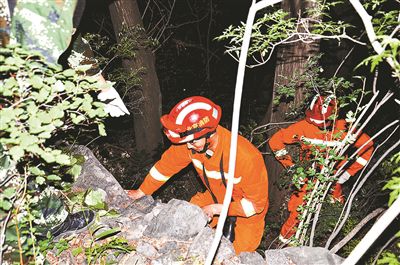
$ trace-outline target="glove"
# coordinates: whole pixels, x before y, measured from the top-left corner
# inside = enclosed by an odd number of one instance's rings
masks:
[[[104,90],[98,94],[98,99],[101,101],[107,101],[105,106],[105,112],[109,114],[109,115],[113,117],[117,117],[122,116],[126,114],[128,115],[130,114],[118,93],[113,86],[113,83],[109,81],[106,81],[109,86],[110,84],[110,87]]]
[[[331,197],[331,202],[333,203],[338,202],[342,204],[344,203],[344,196],[342,194],[342,185],[338,183],[336,183],[332,190]]]

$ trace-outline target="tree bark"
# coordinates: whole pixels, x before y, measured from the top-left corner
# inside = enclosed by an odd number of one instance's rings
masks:
[[[286,44],[280,47],[277,52],[277,60],[276,64],[274,82],[272,94],[272,99],[269,104],[264,120],[265,123],[277,122],[281,122],[285,121],[285,114],[289,111],[290,107],[288,103],[282,102],[276,107],[273,106],[273,100],[276,95],[276,87],[279,85],[283,85],[288,84],[289,80],[297,73],[300,74],[305,71],[305,67],[308,59],[319,51],[319,42],[305,43],[300,41],[289,44]],[[266,157],[266,163],[268,167],[268,172],[270,184],[270,197],[275,199],[271,201],[270,209],[274,212],[278,211],[284,199],[285,194],[289,191],[285,190],[280,190],[278,187],[279,177],[283,169],[280,163],[274,158],[273,154]],[[299,17],[299,13],[302,13],[313,4],[312,1],[294,0],[283,1],[282,6],[283,10],[289,13],[290,17]],[[299,106],[304,99],[304,89],[299,86],[294,99],[294,106]],[[270,136],[274,134],[277,130],[271,131]]]
[[[159,81],[156,73],[155,64],[155,57],[153,53],[146,49],[139,49],[135,58],[123,60],[123,66],[128,72],[142,67],[146,70],[142,77],[141,90],[144,100],[140,107],[140,113],[132,111],[134,120],[134,127],[136,147],[138,151],[143,151],[152,155],[162,142],[161,125],[159,119],[161,115],[161,95]],[[132,27],[138,25],[143,27],[143,24],[137,2],[136,0],[115,0],[109,5],[109,9],[113,26],[117,41],[119,41],[119,33],[124,25],[128,27]]]

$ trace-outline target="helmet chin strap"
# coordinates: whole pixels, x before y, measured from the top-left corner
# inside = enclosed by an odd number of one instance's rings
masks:
[[[213,154],[214,152],[212,150],[208,149],[210,145],[209,138],[210,140],[211,135],[212,135],[217,131],[213,131],[206,134],[203,138],[205,138],[206,142],[202,150],[198,151],[191,149],[192,153],[193,154],[197,153],[202,154],[206,153],[207,158],[210,158]]]

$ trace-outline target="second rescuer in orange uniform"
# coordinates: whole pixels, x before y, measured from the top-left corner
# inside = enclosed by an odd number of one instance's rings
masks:
[[[334,122],[329,118],[336,113],[336,101],[333,95],[327,97],[316,95],[311,103],[309,108],[306,112],[306,118],[295,123],[286,128],[280,130],[272,136],[269,142],[270,147],[278,161],[286,168],[288,169],[294,165],[292,158],[286,150],[286,145],[299,143],[303,159],[309,159],[311,155],[311,148],[318,147],[322,152],[324,148],[328,149],[335,147],[340,147],[343,143],[342,141],[347,134],[348,127],[347,121],[339,119]],[[332,198],[342,203],[343,199],[341,185],[365,166],[372,155],[373,149],[373,143],[368,135],[364,133],[358,136],[353,145],[356,149],[362,147],[357,154],[357,159],[348,166],[338,179],[334,187],[332,194]],[[290,241],[290,237],[296,233],[296,228],[299,222],[297,208],[303,204],[303,199],[307,192],[307,188],[305,184],[301,189],[292,194],[288,203],[289,217],[282,226],[279,238],[282,242],[287,243]],[[345,161],[340,162],[336,169],[340,167]]]
[[[191,202],[201,207],[207,216],[212,219],[211,226],[216,226],[217,218],[221,211],[226,188],[226,179],[228,175],[228,168],[231,132],[219,125],[221,115],[221,108],[208,99],[200,96],[194,96],[183,100],[174,107],[169,114],[162,116],[161,121],[166,135],[173,144],[169,149],[165,151],[161,158],[152,168],[138,190],[132,190],[127,193],[132,199],[138,199],[146,194],[150,195],[166,182],[171,177],[189,164],[192,163],[207,189],[204,193],[198,193],[192,197]],[[235,237],[233,243],[236,253],[248,251],[255,251],[259,245],[264,231],[264,219],[268,209],[268,179],[267,172],[262,155],[245,137],[238,136],[236,167],[234,175],[234,181],[232,201],[229,207],[228,216],[236,216],[236,224],[234,229]]]

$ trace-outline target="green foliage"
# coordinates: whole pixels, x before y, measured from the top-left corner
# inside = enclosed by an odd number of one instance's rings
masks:
[[[296,32],[296,28],[295,19],[292,18],[288,19],[288,13],[280,9],[271,13],[267,13],[256,21],[253,25],[252,31],[251,44],[247,55],[252,56],[259,53],[263,57],[269,54],[273,49],[275,44],[283,41]],[[232,25],[223,31],[222,35],[214,38],[219,41],[226,40],[230,43],[226,46],[226,52],[233,54],[238,59],[245,29],[245,24],[241,22],[241,26],[234,27]]]
[[[324,55],[320,54],[309,58],[302,72],[295,71],[292,77],[288,78],[284,85],[277,84],[275,91],[273,100],[274,108],[278,108],[279,104],[284,103],[289,106],[289,110],[285,114],[287,120],[294,120],[302,116],[312,98],[315,94],[317,92],[322,95],[336,94],[339,109],[343,109],[355,106],[362,95],[368,94],[361,88],[356,86],[351,82],[342,77],[338,77],[334,76],[329,78],[321,77],[321,73],[323,73],[323,68],[319,66],[319,60]],[[294,99],[299,90],[302,91],[304,100],[300,103],[295,104]]]
[[[388,201],[389,206],[397,199],[400,194],[400,152],[399,152],[392,157],[390,161],[391,162],[392,174],[392,179],[388,181],[386,185],[383,188],[384,190],[387,189],[391,190],[390,194],[389,203]]]
[[[255,58],[255,62],[252,66],[256,66],[265,63],[270,57],[275,47],[282,44],[295,41],[327,38],[341,35],[350,25],[342,21],[335,21],[330,17],[329,12],[333,7],[343,2],[340,1],[315,1],[312,7],[298,18],[291,18],[288,13],[275,7],[267,8],[263,16],[256,19],[252,29],[251,42],[247,56]],[[222,34],[214,39],[221,41],[227,41],[226,52],[230,54],[238,60],[246,24],[242,22],[240,26],[230,26],[224,30]]]
[[[384,264],[395,265],[399,265],[400,263],[400,261],[398,257],[394,254],[390,252],[385,252],[382,254],[382,258],[380,258],[377,262],[377,264]]]
[[[123,238],[118,237],[114,236],[121,231],[118,229],[108,229],[97,234],[96,233],[101,229],[105,228],[102,226],[98,226],[90,230],[91,235],[92,239],[89,246],[87,247],[75,250],[74,252],[80,254],[78,253],[84,252],[86,257],[87,263],[90,264],[102,263],[102,259],[106,257],[112,250],[112,253],[116,258],[119,254],[131,252],[134,248],[128,244],[127,240]],[[103,241],[100,243],[95,243],[100,240]]]
[[[0,133],[1,159],[9,159],[12,163],[2,163],[0,169],[6,173],[0,175],[1,188],[4,192],[0,196],[0,214],[1,220],[11,212],[12,216],[8,226],[9,232],[13,229],[17,231],[14,243],[18,240],[19,244],[17,251],[24,255],[36,257],[39,253],[35,249],[36,240],[35,236],[36,230],[33,223],[40,213],[34,207],[37,203],[39,194],[33,188],[28,188],[28,184],[35,186],[63,186],[60,182],[73,179],[81,172],[80,159],[72,155],[61,147],[54,144],[55,139],[62,136],[77,126],[82,126],[89,130],[92,125],[98,125],[100,134],[105,134],[103,120],[107,115],[104,110],[104,104],[97,101],[95,96],[100,87],[95,79],[78,73],[71,69],[62,70],[60,66],[48,63],[40,54],[28,51],[17,45],[0,48]],[[9,245],[16,245],[12,242],[7,241]],[[19,200],[18,206],[14,203]]]
[[[131,27],[123,26],[118,36],[118,43],[112,43],[109,38],[98,34],[85,34],[84,38],[88,40],[93,46],[95,54],[100,66],[104,70],[116,59],[123,59],[131,60],[135,59],[139,51],[142,50],[148,49],[152,50],[159,46],[158,40],[148,37],[143,27],[137,26]],[[117,85],[122,93],[120,92],[123,99],[126,95],[128,98],[130,103],[129,109],[137,109],[140,113],[140,105],[144,100],[140,89],[142,81],[142,77],[146,72],[146,68],[142,67],[135,69],[131,69],[127,71],[118,66],[114,66],[112,71],[108,72],[108,79],[113,80]],[[103,128],[99,126],[99,131],[104,132]]]
[[[144,28],[140,26],[129,27],[123,26],[119,34],[118,33],[119,39],[119,43],[115,46],[111,47],[110,52],[118,54],[119,57],[124,58],[135,58],[137,53],[141,49],[152,49],[158,46],[159,44],[157,40],[148,37]]]

